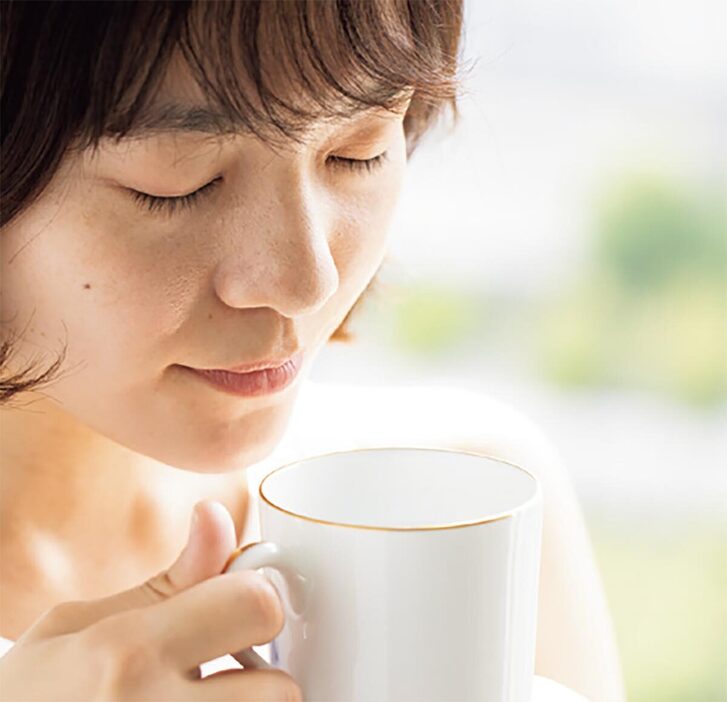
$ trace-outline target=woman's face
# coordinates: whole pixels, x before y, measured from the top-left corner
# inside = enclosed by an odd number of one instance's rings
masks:
[[[168,464],[201,472],[219,472],[243,467],[267,455],[282,434],[299,385],[315,357],[375,274],[385,254],[387,229],[405,172],[404,105],[400,114],[372,111],[342,122],[316,124],[308,142],[277,153],[254,135],[225,136],[183,129],[139,135],[116,144],[106,139],[98,150],[69,154],[41,197],[2,233],[2,318],[23,334],[16,359],[51,361],[65,343],[68,351],[60,377],[43,391],[65,411],[119,444]],[[222,392],[180,366],[210,369],[287,357],[300,348],[305,354],[297,380],[282,391],[256,397],[241,397]],[[194,106],[197,95],[182,71],[168,74],[156,103]],[[381,164],[356,169],[333,158],[370,159],[387,152]],[[184,195],[205,188],[185,201],[153,201],[133,191],[164,197]]]

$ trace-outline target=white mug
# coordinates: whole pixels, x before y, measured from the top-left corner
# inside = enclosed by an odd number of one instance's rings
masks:
[[[296,461],[271,471],[260,483],[260,541],[237,549],[228,560],[227,570],[263,569],[279,593],[285,610],[285,626],[271,644],[271,663],[294,677],[308,702],[530,702],[534,671],[537,600],[542,524],[542,499],[539,481],[523,468],[497,458],[462,451],[414,447],[382,447],[337,452]],[[251,647],[235,656],[253,667],[270,667]]]

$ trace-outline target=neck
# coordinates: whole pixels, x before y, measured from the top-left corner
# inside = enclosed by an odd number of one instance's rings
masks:
[[[170,565],[186,542],[191,512],[196,501],[208,497],[221,501],[229,510],[235,523],[238,541],[242,538],[248,503],[245,469],[221,474],[199,474],[174,468],[136,453],[94,431],[71,416],[52,401],[44,398],[23,407],[0,409],[0,520],[3,602],[19,606],[27,613],[18,617],[32,620],[57,601],[99,597],[133,586]],[[23,623],[13,624],[4,615],[2,635],[15,635],[24,629]]]

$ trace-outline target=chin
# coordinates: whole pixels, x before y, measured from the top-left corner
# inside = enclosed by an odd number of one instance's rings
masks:
[[[217,474],[243,470],[257,463],[270,455],[282,439],[289,422],[294,403],[290,400],[276,405],[263,407],[230,421],[214,425],[205,432],[199,424],[193,428],[200,432],[184,431],[184,439],[167,442],[165,449],[155,452],[155,458],[173,467],[191,472],[207,474]]]

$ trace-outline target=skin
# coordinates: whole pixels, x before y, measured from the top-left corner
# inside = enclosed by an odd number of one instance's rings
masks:
[[[182,546],[193,503],[204,497],[216,498],[229,508],[239,538],[246,514],[245,468],[270,453],[284,431],[300,384],[315,358],[375,274],[385,255],[387,230],[406,169],[403,117],[408,101],[395,112],[376,110],[342,121],[317,123],[305,145],[275,151],[255,136],[180,132],[149,135],[70,154],[38,201],[2,232],[2,318],[24,333],[15,358],[53,360],[64,341],[69,348],[60,379],[20,407],[2,408],[2,560],[14,566],[3,570],[2,635],[17,637],[45,608],[62,599],[100,596],[130,585],[170,562]],[[282,392],[244,399],[218,391],[178,367],[216,368],[288,356],[301,347],[306,353],[297,380]],[[165,196],[189,193],[221,176],[221,180],[191,206],[172,213],[150,212],[136,202],[129,189]],[[194,85],[179,63],[173,64],[158,97],[159,102],[202,103]],[[354,171],[326,159],[330,156],[367,160],[386,151],[387,159],[374,172]]]
[[[388,225],[404,178],[406,163],[403,117],[407,102],[396,113],[371,113],[338,123],[318,124],[306,144],[277,153],[250,134],[217,138],[207,133],[177,132],[102,144],[98,152],[71,153],[39,200],[1,233],[2,320],[23,333],[15,363],[31,359],[52,361],[64,341],[69,347],[61,378],[34,396],[1,408],[0,479],[1,635],[15,640],[25,633],[74,631],[107,615],[153,601],[160,591],[171,596],[220,572],[230,551],[240,542],[248,508],[245,469],[270,453],[284,433],[297,397],[299,380],[282,392],[257,398],[230,397],[186,375],[176,364],[213,368],[287,355],[298,348],[306,350],[299,381],[380,266],[386,250]],[[485,452],[526,465],[543,480],[545,509],[536,670],[601,702],[621,702],[623,694],[609,617],[583,519],[566,473],[541,436],[499,407],[482,406],[472,427],[456,427],[433,407],[429,424],[419,423],[410,437],[402,419],[412,413],[403,394],[385,399],[375,417],[365,417],[366,439],[373,446],[397,424],[402,440]],[[221,180],[191,207],[167,214],[147,211],[134,200],[128,188],[160,195],[178,195],[192,191],[220,176]],[[200,104],[201,97],[178,62],[165,79],[158,100]],[[195,550],[166,570],[184,546],[194,503],[209,497],[227,507],[229,517],[207,506]],[[309,426],[296,428],[308,453],[332,450],[323,406]],[[381,169],[359,173],[331,165],[328,155],[367,160],[385,151],[388,157]],[[274,611],[259,642],[270,640],[281,626],[280,613]],[[48,609],[72,599],[78,604],[47,621],[38,620]],[[115,640],[127,640],[139,624],[132,619],[129,628],[106,633]],[[58,654],[58,670],[78,670],[77,659]],[[357,401],[349,390],[346,398],[332,398],[327,410]],[[142,677],[153,681],[165,672],[151,666]],[[29,671],[48,655],[27,655]],[[23,691],[29,677],[17,672],[17,689]],[[93,638],[78,658],[93,652],[98,642]],[[16,672],[22,669],[20,646],[15,647]],[[98,693],[90,679],[84,694],[93,696]],[[243,699],[238,688],[229,698]]]

